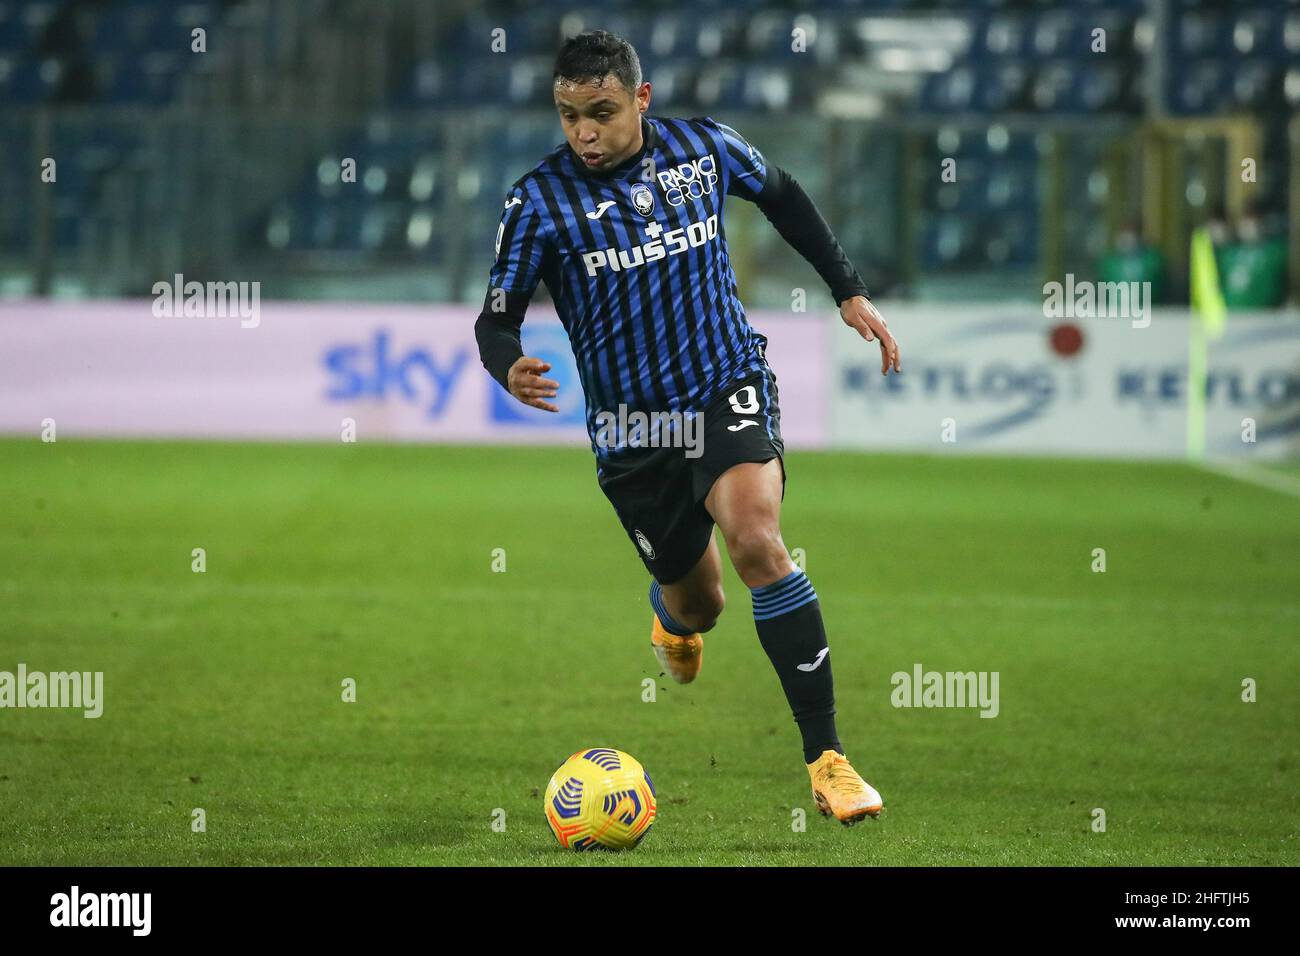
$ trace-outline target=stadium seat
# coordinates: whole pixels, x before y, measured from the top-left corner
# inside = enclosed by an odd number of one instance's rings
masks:
[[[63,80],[64,72],[64,62],[54,56],[38,60],[20,61],[13,73],[9,88],[15,100],[19,102],[36,103],[47,101],[55,97]]]

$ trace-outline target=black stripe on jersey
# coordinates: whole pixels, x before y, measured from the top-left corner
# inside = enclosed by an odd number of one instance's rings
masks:
[[[744,313],[733,281],[725,232],[720,217],[719,226],[720,262],[710,259],[706,264],[710,270],[704,287],[712,290],[717,298],[711,307],[713,321],[710,332],[717,354],[725,357],[730,364],[740,362],[748,349],[748,338],[741,348],[734,339],[729,337],[730,329],[723,329],[724,297],[730,297],[734,302],[735,314],[728,317],[733,321],[744,322]],[[702,149],[711,149],[714,141],[706,125],[698,121],[687,121],[688,128],[698,137]],[[723,174],[719,173],[717,204],[720,212],[725,199],[727,183],[723,181]]]
[[[587,381],[587,372],[582,361],[577,362],[585,393],[589,421],[594,418],[594,414],[607,391],[618,378],[617,370],[612,363],[611,349],[595,348],[595,329],[571,329],[562,309],[557,309],[571,337],[577,337],[575,352],[578,356],[594,354],[596,359],[594,371],[598,381],[593,382]],[[546,207],[547,214],[552,222],[562,222],[565,217],[566,199],[556,194],[552,187],[552,180],[544,176],[537,176],[534,181]],[[560,290],[555,291],[556,302],[571,303],[580,315],[585,307],[585,289],[579,284],[571,285],[564,281]],[[586,352],[579,351],[580,346],[585,346]],[[584,332],[589,337],[583,341]]]
[[[540,217],[534,216],[529,218],[524,230],[522,241],[523,257],[524,261],[530,261],[539,241],[539,233],[543,232]],[[511,280],[517,277],[511,274]],[[506,240],[503,237],[503,247]]]
[[[521,226],[524,231],[522,235],[525,255],[521,258],[524,262],[528,261],[533,251],[540,225],[539,220],[534,216],[525,216],[523,204],[529,202],[526,193],[517,185],[510,193],[511,198],[520,198],[520,204],[516,213],[506,219],[501,234],[498,256],[513,247]],[[515,291],[519,270],[513,263],[502,275],[499,287],[509,291]]]
[[[701,299],[698,291],[708,287],[707,282],[694,281],[692,288],[686,285],[688,273],[682,269],[679,289],[674,291],[684,313],[681,317],[684,340],[698,347],[686,349],[693,384],[696,389],[714,373],[712,360],[698,346],[699,332],[711,323],[715,327],[708,332],[716,352],[722,340],[716,325],[721,321],[720,310]],[[664,121],[665,131],[669,136],[665,140],[666,159],[670,167],[687,161],[695,150],[686,145],[679,125],[674,121]],[[707,243],[690,249],[686,255],[691,264],[689,276],[700,277],[706,272],[709,256]],[[690,222],[691,205],[684,203],[675,209],[665,202],[663,207],[670,219],[669,228],[685,228]],[[682,342],[677,338],[674,317],[661,310],[674,353],[680,354]],[[674,293],[670,290],[669,301]],[[685,389],[679,394],[687,394]]]
[[[632,341],[634,350],[628,357],[628,375],[641,386],[644,395],[647,385],[653,397],[653,406],[641,405],[642,409],[665,410],[670,400],[658,373],[662,368],[652,322],[647,322],[645,317],[653,315],[649,300],[649,281],[644,268],[616,272],[610,270],[601,277],[618,292],[621,314],[628,316],[626,341]],[[604,247],[617,249],[640,244],[642,238],[629,235],[628,229],[619,227],[624,218],[609,214],[595,221],[604,238]],[[620,207],[625,205],[621,193],[626,185],[621,181],[614,182],[612,191],[589,180],[582,180],[588,189],[591,207],[611,197]]]
[[[637,297],[637,307],[634,313],[645,345],[639,364],[644,375],[654,385],[656,410],[667,410],[669,405],[669,392],[662,383],[665,373],[671,381],[671,393],[677,395],[685,394],[686,381],[673,358],[677,353],[676,342],[671,323],[664,323],[666,334],[661,334],[657,318],[663,314],[663,302],[661,293],[663,271],[642,266],[623,274],[632,276],[633,281],[623,283]],[[645,241],[641,226],[654,220],[623,216],[618,227],[611,225],[611,230],[621,234],[621,239],[615,246],[638,247]],[[625,183],[620,183],[619,190],[628,188]]]
[[[667,376],[671,381],[673,394],[680,397],[689,395],[703,370],[695,353],[690,350],[686,352],[689,370],[682,368],[683,342],[670,308],[675,291],[665,275],[672,270],[642,268],[637,278],[642,294],[642,307],[638,314],[648,341],[654,344],[648,359],[649,375]],[[662,209],[669,217],[666,228],[656,237],[662,241],[662,234],[684,224],[680,216],[673,222],[671,209],[658,194],[656,180],[650,169],[645,168],[643,159],[642,171],[637,180],[645,185],[657,196],[656,211]],[[655,151],[660,150],[669,155],[671,147],[654,124],[646,123],[651,138],[645,155],[652,157]],[[663,227],[660,216],[652,214],[643,221],[658,222]],[[638,233],[634,238],[634,245],[641,245],[645,238]],[[676,291],[683,300],[688,300],[685,288]],[[659,408],[668,409],[667,400]],[[640,221],[629,216],[628,221]]]
[[[665,299],[665,271],[646,266],[635,269],[639,306],[636,317],[647,345],[646,362],[647,375],[657,380],[664,375],[671,380],[672,394],[680,396],[688,393],[687,377],[678,363],[680,344],[673,322],[669,321],[666,311],[671,297]],[[644,219],[626,218],[635,228],[654,222],[664,225],[658,217],[652,215]],[[626,239],[628,245],[639,246],[646,241],[642,228]],[[668,410],[669,401],[665,393],[657,409]],[[653,190],[653,179],[640,179]],[[663,229],[658,238],[662,236],[669,229]]]
[[[687,378],[676,357],[682,354],[682,342],[678,335],[678,330],[671,314],[671,304],[674,294],[669,270],[642,269],[642,282],[648,293],[647,308],[641,317],[649,329],[649,334],[656,343],[656,351],[653,357],[654,367],[665,370],[672,379],[675,394],[679,396],[688,394]],[[688,351],[691,381],[698,381],[702,371],[697,355]],[[662,335],[656,327],[662,317]],[[669,228],[675,228],[675,224],[669,221]]]
[[[749,161],[749,156],[734,145],[734,144],[724,138],[724,145],[728,155],[734,159],[738,165],[743,165]],[[746,188],[744,192],[749,193],[753,190]]]
[[[714,262],[704,245],[693,251],[696,287],[683,296],[698,342],[701,331],[711,345],[712,356],[702,356],[709,362],[707,378],[703,373],[696,381],[698,387],[715,376],[720,369],[737,362],[735,343],[730,337],[729,319],[727,304],[716,296],[727,289],[714,269]],[[673,130],[678,162],[685,162],[692,156],[715,152],[713,141],[698,124],[687,121],[664,121]],[[715,195],[715,213],[719,218],[719,240],[723,240],[722,229],[723,181],[720,173]],[[705,292],[715,292],[714,298],[704,299]]]
[[[590,313],[594,306],[600,309],[601,318],[609,325],[603,330],[607,337],[621,336],[623,345],[622,349],[604,348],[605,352],[616,352],[616,376],[609,389],[596,396],[601,410],[617,411],[609,407],[616,396],[633,408],[650,408],[644,383],[636,373],[636,365],[642,353],[638,351],[633,321],[621,322],[621,328],[612,328],[617,315],[630,316],[630,303],[624,283],[617,280],[620,274],[610,270],[602,270],[594,278],[595,302],[583,301],[582,312]],[[580,188],[585,186],[589,199],[593,189],[585,182],[567,176],[561,184],[567,198],[570,219],[576,223],[585,248],[592,250],[603,247],[582,206]],[[606,305],[617,301],[617,309],[612,313]],[[601,237],[608,235],[602,226]]]

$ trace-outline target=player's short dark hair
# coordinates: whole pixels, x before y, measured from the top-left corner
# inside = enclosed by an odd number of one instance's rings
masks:
[[[580,83],[597,81],[612,73],[630,93],[634,93],[643,81],[640,60],[633,46],[624,38],[604,30],[594,30],[581,33],[566,40],[558,52],[553,73],[553,80],[562,79]]]

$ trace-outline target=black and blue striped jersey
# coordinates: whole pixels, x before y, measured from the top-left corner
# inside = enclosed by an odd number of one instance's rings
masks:
[[[698,410],[727,384],[765,368],[764,337],[750,326],[739,298],[723,227],[723,199],[730,194],[755,202],[764,187],[769,170],[763,155],[729,127],[708,118],[665,119],[642,117],[643,149],[614,169],[600,174],[587,170],[565,142],[516,182],[507,195],[498,231],[490,287],[524,300],[544,281],[571,343],[585,396],[588,431],[598,458],[619,453],[618,448],[596,440],[596,417],[602,412],[684,412]]]

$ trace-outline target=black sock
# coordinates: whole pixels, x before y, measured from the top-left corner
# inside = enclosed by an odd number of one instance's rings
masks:
[[[803,571],[795,570],[778,582],[751,590],[756,628],[761,644],[776,670],[802,736],[805,762],[812,763],[827,749],[843,753],[836,733],[833,685],[828,646],[816,593]]]

